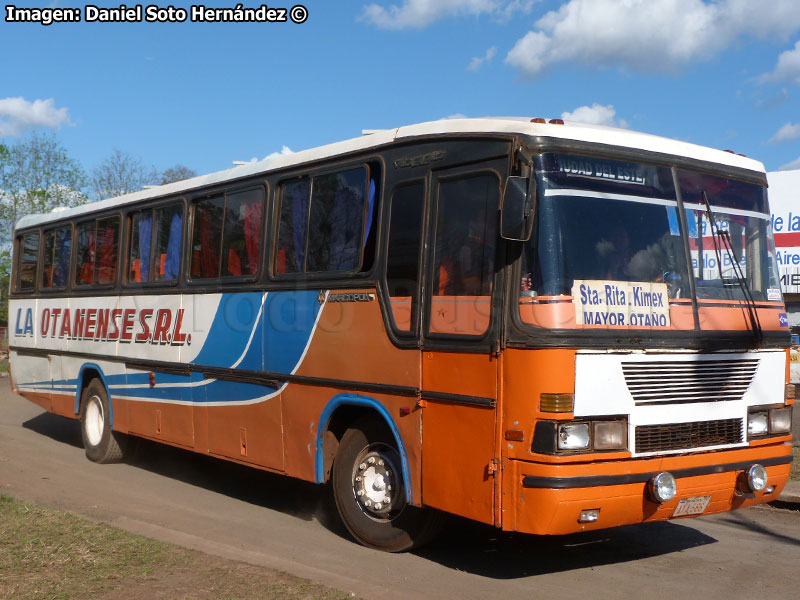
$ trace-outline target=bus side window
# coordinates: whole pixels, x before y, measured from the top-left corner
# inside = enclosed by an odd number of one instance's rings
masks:
[[[227,197],[226,202],[223,247],[222,251],[223,275],[228,276],[244,276],[253,275],[257,272],[263,216],[263,194],[261,190],[255,189],[232,194]]]
[[[117,278],[117,272],[119,248],[119,230],[120,218],[115,216],[110,218],[98,219],[97,224],[97,242],[99,253],[97,260],[97,265],[96,280],[93,282],[101,285],[107,285],[115,283]]]
[[[68,279],[71,245],[71,227],[67,226],[56,229],[52,229],[44,233],[43,271],[41,278],[41,289],[58,288],[65,287]]]
[[[172,204],[155,209],[154,255],[157,262],[154,279],[160,281],[173,281],[177,279],[180,271],[183,224],[183,204]]]
[[[39,246],[39,232],[34,232],[21,237],[19,246],[20,250],[19,275],[17,289],[21,291],[32,291],[35,286],[36,272],[38,260]]]
[[[194,228],[192,241],[191,276],[198,279],[219,277],[220,271],[220,259],[222,235],[222,228],[224,220],[224,206],[225,200],[223,196],[198,201],[195,205]]]
[[[310,178],[303,178],[281,185],[281,205],[280,220],[278,230],[278,248],[276,256],[275,272],[279,274],[304,272],[304,266],[308,207],[310,199]]]
[[[394,323],[398,330],[408,332],[412,331],[417,320],[419,271],[425,191],[424,184],[419,182],[401,186],[396,189],[392,197],[386,272],[386,280]]]
[[[308,247],[307,272],[336,271],[353,271],[359,267],[362,255],[366,197],[366,173],[363,167],[326,175],[321,175],[314,178],[308,233]]]
[[[74,285],[88,285],[92,284],[95,265],[96,241],[96,223],[94,220],[78,224],[76,264],[75,268]]]
[[[150,257],[152,230],[152,209],[135,212],[131,219],[131,228],[128,281],[132,283],[150,282]]]

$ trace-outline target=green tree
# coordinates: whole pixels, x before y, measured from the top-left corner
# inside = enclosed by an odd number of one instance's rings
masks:
[[[70,157],[66,150],[52,134],[34,134],[13,145],[0,144],[0,284],[3,290],[0,300],[0,321],[7,320],[7,293],[11,267],[11,246],[13,230],[18,220],[28,214],[49,212],[57,207],[70,207],[85,203],[88,199],[84,191],[86,186],[86,176],[79,163]]]
[[[161,179],[157,170],[153,167],[146,166],[140,159],[118,149],[114,149],[113,153],[92,171],[91,184],[95,198],[99,200],[122,195],[138,191],[149,185],[158,185]]]

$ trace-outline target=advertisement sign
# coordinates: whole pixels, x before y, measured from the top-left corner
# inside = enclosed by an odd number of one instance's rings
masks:
[[[800,170],[793,170],[768,173],[770,211],[772,215],[772,225],[776,248],[776,253],[780,274],[781,286],[784,294],[800,294]]]

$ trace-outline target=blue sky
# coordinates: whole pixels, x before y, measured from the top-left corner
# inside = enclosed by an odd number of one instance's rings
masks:
[[[620,126],[719,148],[728,148],[762,160],[769,171],[800,167],[800,11],[797,0],[774,0],[760,9],[750,0],[302,0],[309,12],[306,23],[57,23],[47,26],[0,21],[0,142],[12,143],[35,130],[52,131],[88,172],[118,147],[160,170],[181,163],[202,174],[231,167],[231,161],[264,157],[285,147],[295,151],[360,135],[361,130],[384,128],[454,116],[526,116],[561,117]],[[19,7],[85,8],[86,3],[57,0],[50,2],[16,2]],[[233,8],[236,2],[208,0],[206,7]],[[291,8],[294,3],[277,1],[269,6]]]

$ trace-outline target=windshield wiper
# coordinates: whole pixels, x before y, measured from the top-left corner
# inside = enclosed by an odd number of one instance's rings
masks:
[[[725,288],[725,280],[722,274],[722,263],[718,240],[722,242],[733,268],[736,279],[744,297],[750,323],[757,346],[763,339],[763,332],[757,312],[755,301],[746,282],[743,270],[736,258],[729,230],[723,231],[718,228],[706,191],[702,190],[702,196],[705,204],[707,216],[709,220],[717,258],[717,262],[721,283]]]

